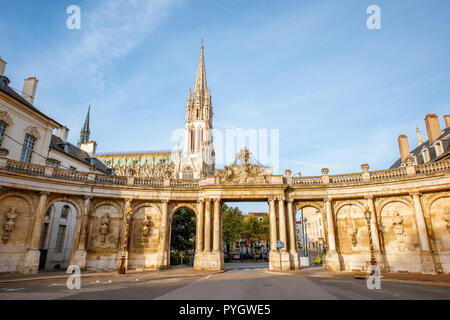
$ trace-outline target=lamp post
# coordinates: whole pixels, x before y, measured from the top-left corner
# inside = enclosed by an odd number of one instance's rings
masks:
[[[128,241],[129,243],[129,232],[130,224],[132,217],[133,213],[131,209],[129,209],[125,212],[126,218],[126,222],[125,231],[123,235],[122,244],[122,250],[121,261],[118,269],[118,273],[120,274],[124,274],[126,273],[127,263]]]
[[[306,224],[308,220],[306,219],[308,218],[303,218],[302,221],[303,221],[302,225],[303,231],[303,236],[304,254],[306,256],[308,256],[308,252],[307,233],[307,226]]]
[[[366,220],[368,224],[368,229],[370,248],[370,263],[372,267],[371,273],[372,275],[375,271],[375,267],[377,264],[376,260],[374,255],[373,242],[372,238],[371,233],[370,221],[371,213],[368,207],[366,207],[364,213]]]

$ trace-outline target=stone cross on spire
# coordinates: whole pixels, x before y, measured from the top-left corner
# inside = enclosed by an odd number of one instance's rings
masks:
[[[88,111],[84,124],[83,128],[81,129],[80,138],[78,145],[79,146],[83,143],[89,142],[90,131],[89,126],[90,107],[90,105],[89,104]]]

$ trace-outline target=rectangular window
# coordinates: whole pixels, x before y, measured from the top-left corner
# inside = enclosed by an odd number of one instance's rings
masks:
[[[21,154],[20,161],[29,163],[31,162],[32,150],[33,150],[36,139],[32,136],[28,134],[26,134],[24,139],[23,146]]]
[[[66,226],[64,225],[59,225],[55,249],[56,252],[62,252],[63,248],[63,244],[65,236]]]
[[[4,136],[6,128],[6,124],[4,122],[0,121],[0,145],[1,147]]]

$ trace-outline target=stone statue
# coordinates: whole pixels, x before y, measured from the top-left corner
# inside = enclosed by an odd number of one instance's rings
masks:
[[[110,232],[110,223],[108,215],[105,212],[102,217],[100,221],[99,234],[100,232],[100,241],[101,243],[105,243],[107,240],[108,236]]]
[[[7,219],[4,223],[3,226],[3,233],[2,240],[5,245],[8,241],[9,241],[11,232],[15,229],[15,220],[17,217],[17,213],[15,212],[16,208],[12,207],[11,211],[6,213],[5,215]]]
[[[404,229],[405,231],[403,224],[404,220],[403,217],[400,216],[399,212],[397,212],[396,211],[395,216],[393,219],[393,229],[399,243],[401,246],[404,242]]]

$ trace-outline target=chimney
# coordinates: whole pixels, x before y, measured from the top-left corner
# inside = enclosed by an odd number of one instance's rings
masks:
[[[398,142],[399,146],[400,156],[402,163],[410,156],[410,152],[407,135],[401,134],[398,138]]]
[[[59,138],[65,142],[67,142],[69,131],[68,127],[62,126],[58,128],[56,128],[55,132],[55,136],[59,137]]]
[[[4,74],[4,73],[6,66],[7,62],[0,58],[0,76],[3,76]]]
[[[91,157],[95,157],[96,153],[97,143],[94,141],[89,141],[91,142],[81,143],[80,145],[80,149],[88,153]]]
[[[31,104],[35,103],[34,102],[35,95],[38,82],[38,80],[34,77],[28,77],[30,78],[25,79],[22,93],[22,97]]]
[[[445,124],[445,128],[448,128],[450,125],[450,115],[444,115]]]
[[[441,135],[440,125],[439,124],[439,120],[436,114],[427,114],[425,119],[425,123],[428,136],[428,140],[430,144]]]

